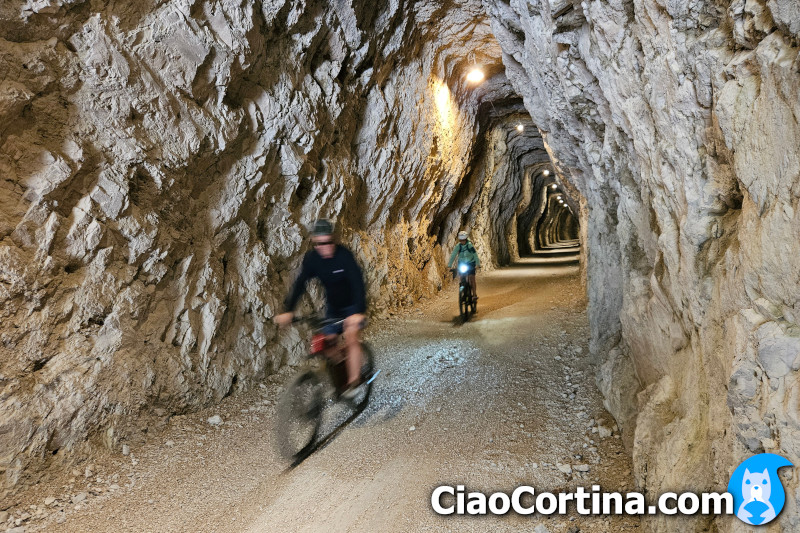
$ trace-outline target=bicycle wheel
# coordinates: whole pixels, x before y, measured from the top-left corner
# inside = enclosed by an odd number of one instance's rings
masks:
[[[375,369],[374,362],[374,356],[370,346],[366,343],[362,343],[362,359],[361,376],[366,382],[361,385],[357,388],[355,397],[347,401],[355,411],[361,411],[366,408],[370,397],[373,384],[371,380],[374,374]]]
[[[471,289],[469,285],[465,283],[460,291],[460,295],[459,308],[462,320],[467,321],[470,316],[470,306],[472,302]]]
[[[288,461],[296,461],[303,458],[312,450],[320,425],[322,409],[321,382],[318,375],[312,371],[307,371],[296,378],[287,388],[281,397],[277,412],[278,418],[276,427],[278,448],[282,456]]]

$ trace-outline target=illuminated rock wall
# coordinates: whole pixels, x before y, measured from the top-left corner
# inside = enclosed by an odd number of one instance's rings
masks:
[[[667,490],[724,488],[734,467],[747,455],[764,451],[782,454],[797,465],[800,460],[800,290],[800,212],[796,203],[800,189],[800,48],[800,8],[794,0],[713,2],[517,0],[507,2],[485,0],[508,73],[560,169],[580,195],[587,273],[593,353],[600,367],[598,381],[632,451],[637,482],[652,495]],[[734,529],[742,524],[723,520],[711,527],[700,518],[683,525],[673,519],[659,518],[647,522],[650,528],[672,532],[677,527]],[[780,525],[789,532],[800,527],[797,475],[785,483],[794,491]]]

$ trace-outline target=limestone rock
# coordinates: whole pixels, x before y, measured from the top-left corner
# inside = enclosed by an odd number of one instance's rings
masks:
[[[502,71],[501,53],[480,0],[447,4],[346,2],[342,4],[238,3],[225,1],[145,3],[19,2],[0,9],[0,310],[0,467],[5,473],[0,500],[53,452],[83,447],[87,436],[105,432],[110,450],[129,435],[131,418],[157,409],[174,414],[212,404],[302,356],[302,332],[279,333],[272,323],[308,244],[308,226],[320,215],[336,220],[341,238],[364,266],[372,313],[414,304],[444,286],[446,257],[462,223],[471,226],[487,266],[513,258],[515,241],[507,236],[521,198],[522,168],[548,157],[535,127],[518,136],[512,126],[525,109]],[[465,86],[461,75],[471,53],[493,62],[490,80],[478,89]],[[475,138],[491,137],[494,151],[475,150]],[[482,100],[505,100],[492,116]],[[318,289],[304,305],[321,305]]]
[[[134,3],[17,0],[0,8],[0,398],[0,500],[52,455],[84,446],[87,436],[107,434],[113,450],[131,418],[156,406],[172,414],[210,405],[301,356],[303,332],[279,333],[271,322],[308,244],[308,226],[318,215],[336,219],[341,237],[365,266],[371,309],[382,314],[413,303],[445,284],[445,260],[457,230],[468,226],[486,265],[504,264],[531,246],[531,231],[545,208],[542,168],[552,168],[578,216],[597,381],[634,457],[637,479],[650,494],[685,483],[695,491],[712,490],[743,457],[768,445],[794,463],[800,461],[798,379],[800,215],[795,202],[800,181],[800,78],[797,67],[800,8],[795,0],[584,2],[472,0],[461,2],[236,3],[227,1]],[[488,80],[476,89],[462,79],[472,54],[487,66]],[[668,531],[676,523],[656,516],[647,527]],[[800,517],[785,515],[782,527],[800,529]],[[676,469],[674,454],[692,444]],[[549,240],[561,236],[553,223],[545,232]],[[304,305],[320,304],[318,289]]]

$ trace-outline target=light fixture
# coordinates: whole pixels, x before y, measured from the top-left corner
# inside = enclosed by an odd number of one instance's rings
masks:
[[[555,190],[557,187],[557,186],[554,182],[551,186],[551,189]]]
[[[561,200],[563,198],[560,196],[561,195],[557,196],[557,200]]]
[[[524,126],[521,124],[517,124],[516,128],[519,133],[520,131],[520,133],[524,131]]]
[[[467,76],[467,80],[472,83],[479,83],[484,80],[485,76],[483,72],[480,68],[475,68],[469,72]]]
[[[546,168],[543,172],[543,175],[546,177],[550,175],[550,171],[547,169]]]
[[[474,53],[469,53],[469,61],[471,65],[471,69],[467,76],[467,80],[468,82],[477,84],[483,81],[485,77],[484,73],[476,62]]]

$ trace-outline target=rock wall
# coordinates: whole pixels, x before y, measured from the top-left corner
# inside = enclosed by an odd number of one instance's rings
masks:
[[[416,301],[442,285],[444,261],[458,229],[469,228],[488,266],[514,260],[543,207],[541,169],[552,163],[580,221],[597,380],[635,458],[637,481],[650,492],[723,487],[733,467],[747,454],[768,450],[800,461],[798,281],[800,162],[799,8],[794,0],[757,0],[666,2],[658,0],[498,0],[393,2],[273,0],[240,5],[228,1],[154,0],[131,3],[71,0],[20,1],[0,5],[0,455],[4,494],[49,461],[66,460],[88,435],[114,449],[125,437],[132,415],[183,410],[220,399],[289,361],[301,344],[296,332],[278,335],[270,322],[307,246],[307,225],[319,216],[333,217],[366,268],[372,309],[380,313]],[[491,79],[480,87],[469,86],[462,75],[474,63],[482,65]],[[794,499],[782,523],[788,530],[800,526]],[[665,531],[676,524],[655,519],[648,525]]]
[[[800,217],[797,200],[800,189],[800,48],[800,9],[794,0],[672,1],[652,0],[512,0],[508,3],[485,0],[509,77],[523,99],[558,168],[579,193],[586,254],[593,353],[600,366],[598,381],[634,455],[637,482],[652,495],[666,490],[724,488],[734,467],[746,456],[763,451],[781,454],[797,465],[800,460],[800,385],[800,299]],[[780,526],[789,532],[800,527],[797,474],[784,473],[792,494]],[[652,530],[675,530],[676,521],[659,518],[647,522]],[[744,525],[732,519],[721,519],[713,528],[739,530]],[[695,517],[690,526],[699,529],[709,525]]]
[[[148,412],[161,416],[219,400],[297,357],[302,343],[296,332],[278,334],[271,321],[308,246],[307,228],[319,215],[336,219],[341,239],[355,250],[365,268],[372,312],[383,312],[421,299],[443,285],[443,261],[458,228],[505,202],[513,203],[519,187],[509,166],[490,191],[484,187],[484,156],[474,146],[489,128],[479,117],[482,100],[512,94],[499,61],[500,52],[479,2],[397,2],[272,0],[252,3],[180,0],[132,2],[45,0],[37,2],[5,2],[0,9],[0,284],[0,464],[2,497],[34,478],[40,466],[71,459],[87,439],[116,450],[132,430],[146,430]],[[481,62],[494,81],[479,89],[469,86],[462,75],[471,62]],[[490,263],[506,242],[495,235],[483,250]]]

